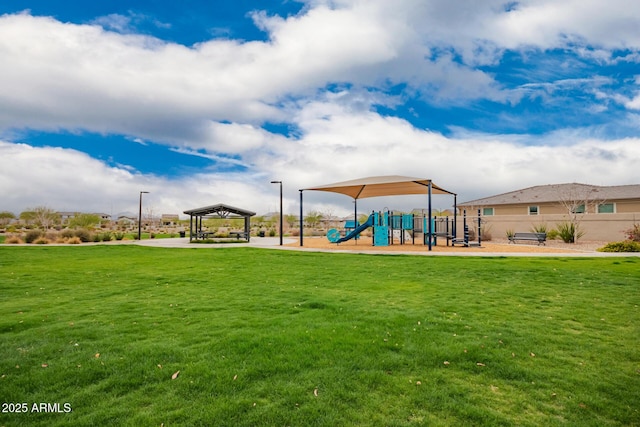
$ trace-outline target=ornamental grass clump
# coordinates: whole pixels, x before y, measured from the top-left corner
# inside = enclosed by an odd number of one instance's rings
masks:
[[[5,243],[10,244],[23,244],[24,242],[20,237],[16,236],[9,236],[5,241]]]
[[[578,240],[584,235],[584,231],[580,230],[577,224],[570,222],[564,222],[557,225],[558,236],[566,243],[574,243]]]

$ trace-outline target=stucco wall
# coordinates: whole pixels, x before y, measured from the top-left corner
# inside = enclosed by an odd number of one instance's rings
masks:
[[[579,216],[580,227],[585,233],[581,240],[614,241],[620,241],[626,238],[624,231],[632,228],[634,224],[640,223],[640,213],[597,214],[585,214]],[[506,231],[511,230],[517,232],[530,232],[534,225],[546,224],[548,229],[554,229],[560,223],[569,220],[567,214],[541,214],[536,216],[518,215],[505,215],[483,216],[483,222],[494,238],[506,238]],[[467,213],[467,221],[470,227],[475,228],[477,223],[477,209],[473,214]],[[463,218],[458,216],[458,235],[462,234]]]

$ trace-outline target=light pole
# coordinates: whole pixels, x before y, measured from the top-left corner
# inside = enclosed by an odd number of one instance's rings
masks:
[[[141,219],[142,211],[142,195],[143,193],[147,194],[150,192],[146,191],[140,191],[139,206],[139,211],[138,230],[138,240],[141,240],[141,227],[142,223]]]
[[[280,186],[280,231],[279,235],[280,239],[280,246],[284,245],[283,244],[283,194],[282,181],[271,181],[272,184],[279,184]]]

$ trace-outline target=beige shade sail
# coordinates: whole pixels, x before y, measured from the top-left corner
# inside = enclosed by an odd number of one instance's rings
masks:
[[[405,195],[424,194],[428,194],[429,183],[431,183],[431,190],[432,194],[446,194],[455,195],[455,193],[446,190],[436,185],[428,179],[394,175],[392,176],[380,176],[364,178],[319,186],[304,189],[304,190],[327,191],[346,195],[356,199],[385,196]]]

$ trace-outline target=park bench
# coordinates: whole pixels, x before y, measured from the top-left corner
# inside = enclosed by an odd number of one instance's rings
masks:
[[[538,242],[538,245],[542,244],[546,245],[546,237],[547,237],[546,233],[528,232],[517,232],[508,237],[510,242],[515,244],[517,240],[530,241],[534,241]]]
[[[246,232],[242,231],[233,231],[228,233],[229,235],[234,237],[237,239],[243,238],[242,239],[248,240],[248,235]],[[216,232],[198,232],[196,235],[197,238],[202,239],[214,238],[216,234]]]
[[[195,236],[198,239],[206,239],[211,238],[214,236],[215,232],[197,232]]]
[[[229,232],[229,236],[235,236],[237,240],[238,239],[242,238],[243,239],[248,240],[248,237],[246,232],[242,231],[231,231],[233,232]]]

